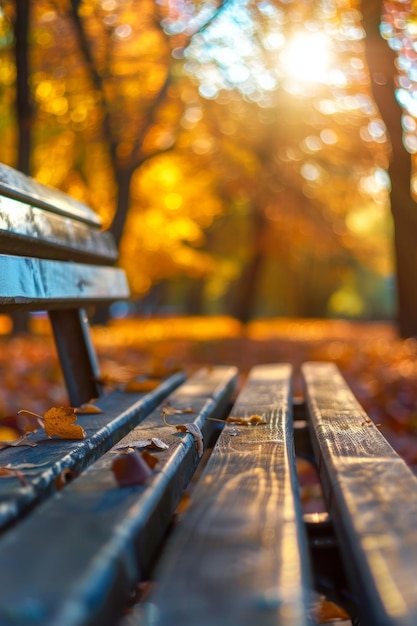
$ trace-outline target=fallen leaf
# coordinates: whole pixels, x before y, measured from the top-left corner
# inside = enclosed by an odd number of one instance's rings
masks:
[[[120,448],[112,450],[109,451],[109,454],[113,454],[117,455],[122,454],[129,454],[131,453],[136,449],[132,447],[120,447]]]
[[[43,422],[46,433],[48,437],[56,436],[61,438],[72,439],[85,439],[85,431],[80,425],[73,423],[77,420],[77,416],[72,407],[53,407],[43,414]]]
[[[155,466],[159,461],[157,457],[146,449],[141,452],[141,456],[148,466],[153,470]]]
[[[186,424],[181,424],[175,425],[176,429],[181,432],[187,432],[191,434],[194,438],[198,454],[200,458],[203,454],[204,450],[203,441],[203,436],[201,431],[199,427],[194,423],[188,423]]]
[[[230,416],[226,418],[225,422],[246,426],[255,426],[268,423],[260,416],[255,414],[247,418],[241,417],[236,417]]]
[[[117,450],[121,450],[127,448],[148,448],[158,450],[164,450],[169,448],[168,444],[157,438],[153,438],[149,439],[131,441],[126,444],[119,444],[113,449]]]
[[[127,382],[124,391],[129,393],[148,392],[153,390],[158,387],[161,383],[161,379],[147,378],[136,378]]]
[[[147,480],[152,474],[152,470],[146,462],[139,452],[135,451],[129,454],[119,454],[114,460],[111,467],[113,474],[119,486],[129,486],[145,484]]]
[[[165,415],[174,414],[188,414],[193,413],[195,412],[193,408],[189,407],[182,409],[177,409],[173,407],[167,406],[165,406],[162,410],[162,411]]]
[[[349,616],[345,610],[341,607],[333,602],[321,597],[315,607],[315,619],[319,624],[332,623],[339,620],[348,620]]]
[[[175,511],[175,514],[180,515],[181,515],[187,511],[190,507],[191,503],[191,497],[189,493],[184,493],[181,497],[179,502]]]
[[[79,414],[100,414],[104,412],[101,409],[95,405],[91,403],[85,403],[83,404],[79,406],[81,407],[74,408],[74,413]]]

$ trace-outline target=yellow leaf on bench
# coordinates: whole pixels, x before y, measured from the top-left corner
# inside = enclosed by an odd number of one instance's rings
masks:
[[[265,420],[261,416],[254,414],[247,418],[241,417],[236,417],[230,416],[226,418],[225,422],[245,426],[255,426],[263,424],[266,424]]]
[[[85,439],[85,431],[80,425],[73,423],[77,420],[77,416],[72,407],[53,407],[43,414],[43,420],[45,431],[48,437],[56,436],[61,438],[72,439]]]

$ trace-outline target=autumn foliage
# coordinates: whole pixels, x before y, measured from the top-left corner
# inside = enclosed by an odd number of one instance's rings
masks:
[[[384,126],[372,97],[365,56],[361,15],[355,1],[333,5],[330,15],[326,3],[285,2],[195,2],[141,1],[107,2],[86,1],[20,3],[21,15],[12,0],[6,0],[0,12],[0,118],[0,160],[15,167],[23,149],[29,150],[31,175],[92,205],[116,237],[134,296],[191,313],[231,314],[244,321],[256,316],[391,316],[394,308],[389,281],[392,270],[388,166],[390,150]],[[23,16],[29,20],[27,63],[18,64],[16,38],[23,42]],[[16,117],[17,85],[28,84],[28,101]],[[29,75],[16,77],[25,67]]]

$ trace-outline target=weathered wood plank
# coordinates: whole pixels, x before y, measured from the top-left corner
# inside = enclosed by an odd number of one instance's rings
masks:
[[[55,490],[56,482],[65,472],[75,476],[88,465],[97,459],[141,421],[174,389],[184,381],[184,374],[175,374],[164,381],[154,390],[146,394],[115,391],[101,397],[94,403],[104,412],[99,414],[79,415],[77,420],[86,432],[86,438],[82,440],[67,440],[54,438],[48,439],[42,429],[30,435],[27,440],[37,443],[36,447],[18,446],[0,450],[0,466],[18,470],[23,473],[25,485],[17,475],[0,479],[0,528],[7,526],[31,507]]]
[[[4,626],[28,623],[49,626],[113,625],[115,616],[126,600],[126,593],[134,583],[147,573],[182,493],[189,481],[199,460],[193,436],[164,425],[160,406],[121,442],[126,445],[133,441],[157,437],[169,445],[169,449],[156,452],[159,462],[148,484],[122,488],[117,486],[110,468],[115,456],[109,452],[84,472],[79,478],[29,516],[23,523],[0,538],[0,623]],[[178,423],[192,421],[200,427],[207,442],[216,425],[205,418],[212,416],[221,417],[235,388],[237,375],[236,368],[222,367],[193,377],[169,396],[169,406],[179,409],[193,408],[194,414],[170,415],[170,421]]]
[[[307,363],[302,368],[306,386],[306,398],[311,418],[312,438],[323,486],[351,584],[359,600],[359,615],[362,623],[372,626],[412,626],[417,624],[417,596],[415,589],[417,570],[417,479],[364,412],[334,365],[330,363]]]
[[[290,399],[290,366],[267,364],[253,369],[232,410],[231,416],[246,417],[258,413],[268,423],[254,427],[226,425],[193,494],[191,508],[185,515],[165,551],[156,574],[155,593],[149,600],[155,625],[244,626],[264,625],[301,626],[308,623],[310,577],[302,517],[297,496]]]
[[[0,252],[16,255],[79,261],[88,261],[92,263],[104,262],[108,264],[113,263],[117,260],[118,252],[110,233],[102,231],[76,219],[70,219],[69,217],[55,214],[40,208],[25,204],[20,201],[0,195]]]
[[[98,228],[101,228],[101,221],[97,214],[84,204],[74,199],[58,190],[42,184],[20,172],[4,164],[0,164],[0,194],[23,201],[23,202],[37,206],[62,215],[74,218]]]
[[[129,297],[129,290],[124,272],[118,268],[93,266],[73,263],[4,255],[0,255],[0,304],[4,311],[16,309],[37,310],[46,310],[78,306],[84,306],[89,303],[104,301],[112,301]]]

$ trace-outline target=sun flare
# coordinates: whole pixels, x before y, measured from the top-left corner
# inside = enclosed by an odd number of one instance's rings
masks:
[[[280,58],[282,67],[285,73],[292,79],[304,82],[326,82],[329,70],[329,64],[331,57],[331,51],[330,42],[327,36],[322,33],[316,33],[300,32],[292,37],[284,48]]]

